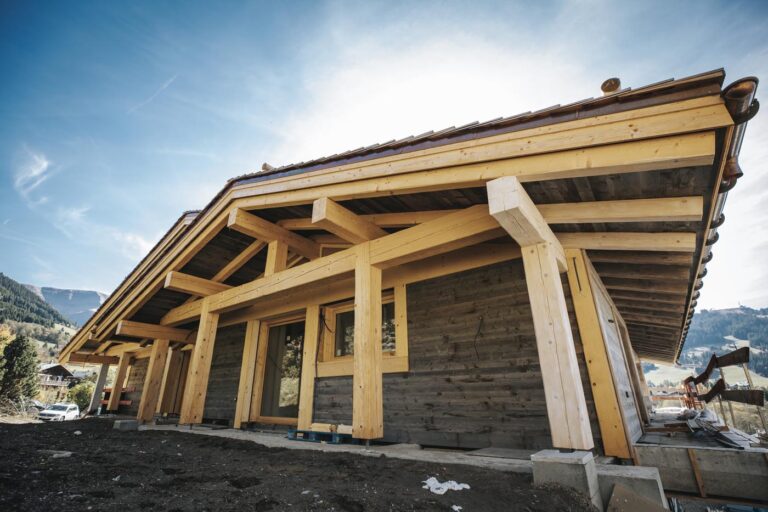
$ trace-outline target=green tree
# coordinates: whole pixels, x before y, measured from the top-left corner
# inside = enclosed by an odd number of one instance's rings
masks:
[[[3,351],[3,357],[5,364],[5,371],[0,386],[0,399],[5,399],[16,402],[24,398],[36,398],[39,391],[39,384],[38,373],[39,363],[35,348],[27,337],[20,335],[6,345]]]
[[[95,385],[94,383],[86,380],[72,387],[68,393],[68,401],[73,402],[80,408],[81,412],[85,410],[89,407],[91,398]]]

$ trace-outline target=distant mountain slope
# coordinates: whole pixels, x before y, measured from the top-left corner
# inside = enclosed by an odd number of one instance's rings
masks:
[[[54,307],[42,299],[23,285],[0,273],[0,323],[10,320],[20,322],[34,323],[47,327],[53,327],[55,323],[68,325],[72,323]]]
[[[76,326],[82,326],[92,315],[96,310],[108,297],[104,294],[96,291],[78,290],[59,289],[48,287],[38,287],[31,285],[24,285],[30,290],[40,297],[72,321]]]
[[[744,307],[719,310],[703,310],[695,314],[679,362],[703,368],[713,353],[720,354],[745,346],[750,346],[750,367],[754,372],[768,377],[768,309],[753,309]]]

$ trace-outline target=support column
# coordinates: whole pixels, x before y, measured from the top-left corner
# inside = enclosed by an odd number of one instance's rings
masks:
[[[280,271],[284,270],[287,266],[288,247],[287,244],[279,240],[275,240],[270,242],[269,241],[264,275],[268,276]]]
[[[134,353],[128,352],[123,352],[120,356],[117,372],[110,396],[107,409],[110,411],[118,411],[120,398],[129,367]]]
[[[586,253],[580,249],[567,249],[566,254],[568,265],[568,276],[573,304],[582,344],[605,455],[628,459],[632,456],[630,446],[625,431],[606,347],[599,321],[596,304],[592,290]]]
[[[105,363],[101,365],[95,386],[87,413],[91,414],[100,407],[104,388],[109,371],[110,365]]]
[[[162,414],[176,413],[179,409],[179,403],[185,383],[185,378],[187,371],[189,365],[184,362],[189,360],[184,357],[184,353],[180,348],[169,349],[168,364],[162,395],[158,412]]]
[[[162,382],[167,360],[169,347],[169,340],[165,339],[157,339],[153,343],[148,365],[137,416],[138,421],[143,423],[152,421],[158,403]]]
[[[257,351],[260,342],[259,335],[261,322],[257,320],[252,320],[247,322],[241,368],[234,423],[234,428],[241,428],[242,424],[248,422],[250,417],[250,406],[252,401],[254,377],[256,365]]]
[[[591,450],[594,445],[574,344],[568,313],[555,255],[548,244],[543,243],[522,248],[523,262],[533,319],[553,446],[557,448],[584,450]]]
[[[487,183],[489,212],[521,247],[528,293],[530,301],[553,446],[557,448],[588,450],[594,446],[588,415],[560,273],[568,270],[563,247],[516,177],[503,177]]]
[[[313,419],[314,394],[316,371],[317,356],[319,337],[319,323],[320,309],[318,305],[311,305],[306,308],[305,329],[302,359],[302,369],[300,379],[299,410],[298,415],[298,430],[309,430]]]
[[[212,359],[219,318],[219,314],[209,312],[209,298],[203,298],[202,303],[200,321],[197,333],[195,345],[192,352],[179,422],[181,424],[198,424],[202,422]]]
[[[358,252],[355,269],[354,339],[353,394],[353,438],[374,439],[383,437],[383,402],[381,349],[382,303],[381,294],[382,270],[370,264],[370,255],[368,246],[362,246]]]

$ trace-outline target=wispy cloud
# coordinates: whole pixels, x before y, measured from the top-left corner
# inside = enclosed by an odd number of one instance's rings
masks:
[[[27,147],[24,147],[24,156],[22,162],[16,168],[14,180],[14,188],[27,206],[34,208],[34,207],[48,202],[48,197],[44,195],[40,195],[36,193],[37,189],[53,174],[51,163],[43,153],[33,151]]]
[[[151,102],[170,86],[174,82],[178,76],[178,74],[175,74],[158,88],[153,94],[141,102],[129,109],[127,113],[133,113],[138,110],[142,108]]]

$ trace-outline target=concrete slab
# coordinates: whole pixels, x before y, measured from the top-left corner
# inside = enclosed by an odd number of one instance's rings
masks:
[[[467,455],[502,458],[510,459],[530,460],[530,457],[536,452],[535,450],[513,449],[505,448],[490,447],[467,452]]]
[[[216,430],[186,426],[166,425],[141,425],[138,430],[177,431],[187,433],[244,440],[254,442],[269,447],[276,447],[289,449],[355,453],[363,456],[378,457],[385,456],[399,459],[438,463],[439,464],[457,464],[488,468],[506,472],[511,472],[533,474],[531,460],[505,459],[493,457],[471,456],[463,452],[455,452],[444,450],[422,450],[419,445],[407,444],[383,445],[372,445],[368,447],[361,445],[330,444],[295,441],[287,439],[284,432],[267,433],[263,432],[250,432],[236,429]]]
[[[654,467],[607,465],[597,465],[597,471],[601,496],[604,503],[608,503],[617,486],[623,486],[640,496],[654,503],[663,509],[668,509],[667,501],[664,494],[658,469]]]
[[[603,510],[603,501],[600,491],[596,466],[593,453],[585,451],[563,452],[556,450],[543,450],[532,455],[534,483],[539,484],[554,483],[575,489],[588,497],[598,510]]]
[[[653,501],[649,500],[642,496],[637,494],[627,487],[621,484],[617,484],[612,495],[607,507],[606,512],[662,512],[668,508],[661,507]]]
[[[139,424],[137,420],[115,420],[113,425],[113,429],[124,431],[133,431],[138,430]]]

